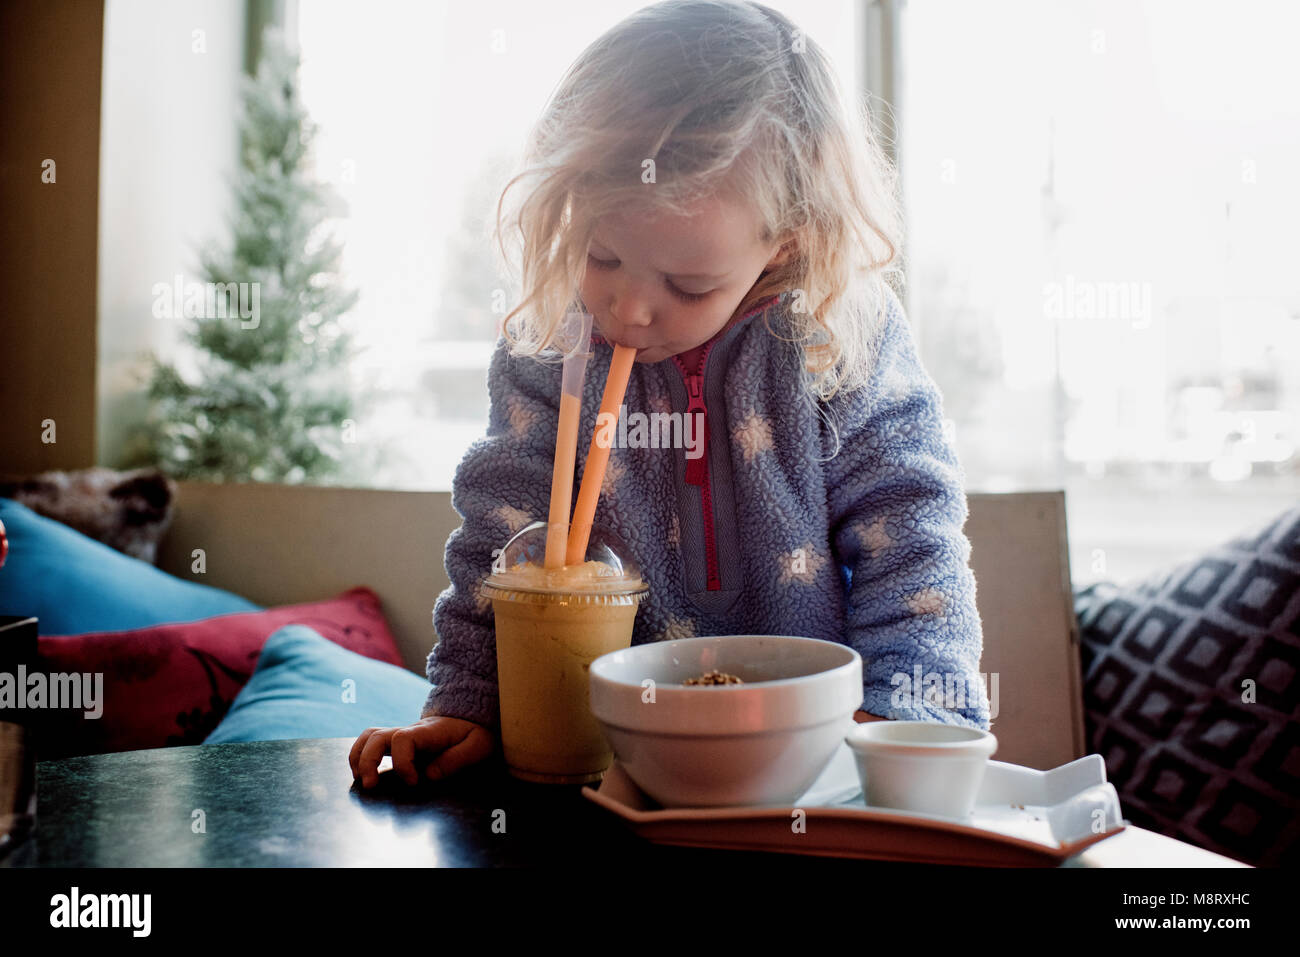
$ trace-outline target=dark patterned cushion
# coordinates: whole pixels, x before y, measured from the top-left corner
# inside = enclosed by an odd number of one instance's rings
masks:
[[[41,515],[62,523],[123,553],[151,564],[156,563],[157,546],[170,525],[177,491],[176,483],[156,468],[116,471],[102,466],[73,471],[52,471],[32,476],[0,476],[0,496],[13,499]]]
[[[1300,509],[1298,505],[1266,524],[1199,557],[1130,587],[1099,582],[1075,594],[1081,634],[1085,718],[1090,752],[1102,754],[1128,820],[1141,826],[1257,866],[1300,864]]]

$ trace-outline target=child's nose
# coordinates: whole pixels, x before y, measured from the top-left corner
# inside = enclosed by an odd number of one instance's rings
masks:
[[[611,312],[619,326],[628,328],[648,326],[652,320],[651,312],[648,303],[634,299],[624,298],[611,305]]]

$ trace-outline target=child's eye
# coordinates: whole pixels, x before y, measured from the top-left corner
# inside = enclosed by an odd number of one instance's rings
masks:
[[[706,298],[710,293],[703,293],[695,294],[686,292],[679,289],[670,282],[666,282],[666,286],[673,295],[685,302],[697,302]],[[589,253],[588,260],[596,268],[604,270],[611,270],[617,268],[621,264],[617,261],[607,261],[601,260]]]
[[[669,290],[676,296],[686,302],[697,302],[706,298],[710,294],[706,293],[698,294],[687,293],[678,289],[673,284],[667,283]]]

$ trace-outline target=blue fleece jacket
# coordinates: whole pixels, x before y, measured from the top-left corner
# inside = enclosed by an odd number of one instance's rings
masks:
[[[800,353],[790,325],[790,294],[768,299],[713,340],[705,357],[702,384],[707,423],[703,456],[686,448],[613,446],[595,518],[624,540],[651,588],[636,615],[632,643],[710,635],[766,633],[809,636],[848,644],[863,657],[865,711],[882,717],[932,720],[988,729],[990,708],[980,671],[982,636],[969,557],[963,471],[942,429],[942,398],[920,361],[901,304],[891,292],[877,360],[868,386],[821,403],[802,390]],[[471,446],[455,473],[452,504],[464,521],[446,543],[445,561],[451,584],[438,598],[432,615],[437,638],[426,669],[433,688],[421,715],[443,714],[499,728],[494,626],[491,605],[477,592],[497,549],[529,522],[546,521],[560,392],[560,365],[511,355],[499,339],[488,374],[490,405],[488,433]],[[633,366],[622,413],[687,412],[689,381],[676,359]],[[612,355],[612,347],[596,336],[583,388],[577,489]]]

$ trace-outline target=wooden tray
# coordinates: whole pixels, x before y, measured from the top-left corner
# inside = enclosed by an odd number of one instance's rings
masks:
[[[1114,786],[1105,781],[1104,761],[1095,753],[1046,772],[990,760],[973,813],[965,821],[926,814],[865,806],[853,756],[843,744],[818,779],[794,805],[787,807],[663,808],[636,786],[616,758],[597,788],[584,786],[583,795],[622,819],[637,834],[652,842],[673,845],[974,866],[1053,866],[1125,828]]]

